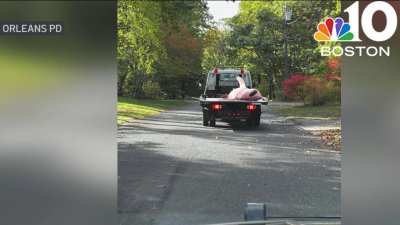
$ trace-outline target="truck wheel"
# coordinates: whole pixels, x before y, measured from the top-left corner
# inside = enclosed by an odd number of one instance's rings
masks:
[[[210,120],[210,126],[215,127],[216,123],[216,122],[215,118],[214,118]]]
[[[203,126],[208,126],[209,122],[209,119],[207,113],[203,111]]]
[[[257,116],[254,118],[254,126],[259,126],[260,124],[260,117],[261,115]]]

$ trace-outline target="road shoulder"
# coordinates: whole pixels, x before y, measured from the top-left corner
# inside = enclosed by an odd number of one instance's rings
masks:
[[[275,109],[282,107],[288,108],[292,107],[292,109],[302,107],[302,103],[284,102],[274,102],[269,105],[272,107],[272,111],[278,115],[284,118],[285,121],[293,124],[301,129],[309,132],[314,135],[319,137],[324,144],[334,149],[334,151],[341,152],[341,118],[326,116],[327,117],[317,116],[305,116],[291,115],[286,112],[282,113],[278,110]],[[308,112],[312,115],[315,114],[317,115],[321,112]],[[316,110],[320,110],[321,108],[316,107]],[[309,107],[310,111],[312,111],[312,107]],[[332,113],[336,115],[338,113]]]

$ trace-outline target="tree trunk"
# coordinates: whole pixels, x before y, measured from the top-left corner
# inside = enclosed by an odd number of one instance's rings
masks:
[[[273,80],[272,73],[268,73],[268,77],[269,81],[268,80],[269,85],[268,92],[268,97],[269,99],[273,99],[273,94],[274,96],[273,89]]]
[[[124,71],[119,81],[118,82],[117,92],[118,96],[122,96],[123,94],[123,86],[125,82],[127,76],[127,72]]]
[[[144,84],[148,79],[149,78],[145,75],[141,75],[137,74],[139,75],[134,76],[134,96],[132,97],[136,98],[140,98],[142,93],[142,88]]]
[[[183,100],[185,97],[185,79],[186,78],[182,77],[181,90],[181,94]]]
[[[127,65],[126,61],[125,63],[124,61],[121,66],[123,67],[118,72],[122,73],[121,74],[121,78],[119,75],[118,77],[117,88],[117,92],[118,96],[122,96],[123,94],[123,86],[126,80],[127,75],[128,71],[126,67]]]
[[[274,80],[275,76],[273,74],[272,76],[272,99],[276,99],[275,90],[275,85]]]

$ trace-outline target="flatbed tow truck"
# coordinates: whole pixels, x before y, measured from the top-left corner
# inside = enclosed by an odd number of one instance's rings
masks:
[[[216,126],[216,118],[226,122],[241,121],[246,122],[247,126],[260,126],[261,105],[267,105],[269,100],[265,97],[256,101],[246,100],[235,100],[227,99],[226,96],[235,88],[239,87],[239,84],[235,77],[240,76],[245,82],[245,83],[248,88],[253,88],[250,72],[242,69],[238,70],[232,69],[222,69],[216,69],[209,71],[204,92],[199,99],[203,114],[203,126]]]

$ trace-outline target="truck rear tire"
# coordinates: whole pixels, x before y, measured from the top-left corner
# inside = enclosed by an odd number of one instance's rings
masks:
[[[259,126],[260,124],[260,115],[256,116],[249,117],[246,121],[246,125],[250,127],[255,126]]]
[[[209,120],[208,113],[207,112],[203,110],[203,126],[208,126],[209,124]]]
[[[216,123],[216,122],[215,118],[214,118],[210,120],[210,125],[211,127],[215,127]]]
[[[255,117],[254,120],[254,126],[259,126],[260,124],[260,116],[262,115],[259,115]]]

